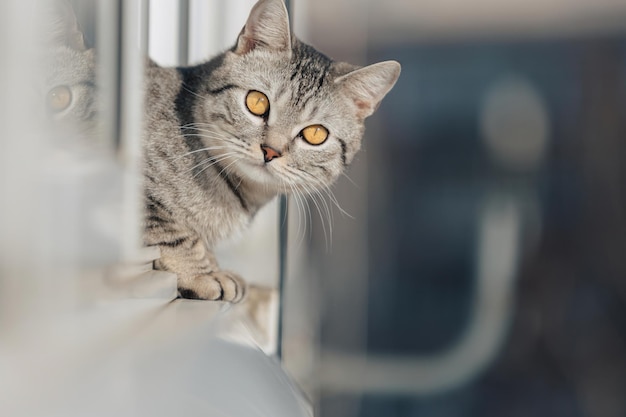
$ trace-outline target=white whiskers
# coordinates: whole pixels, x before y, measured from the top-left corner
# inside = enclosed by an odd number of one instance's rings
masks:
[[[309,229],[306,221],[312,226],[312,220],[309,202],[312,202],[319,215],[327,251],[332,248],[333,230],[334,217],[331,204],[337,208],[341,214],[349,217],[354,218],[341,207],[337,199],[329,186],[308,172],[285,164],[284,176],[293,179],[287,183],[292,194],[298,210],[299,219],[298,228],[298,235],[300,235],[301,222],[300,217],[304,218],[304,225],[303,234],[298,243],[300,243]]]

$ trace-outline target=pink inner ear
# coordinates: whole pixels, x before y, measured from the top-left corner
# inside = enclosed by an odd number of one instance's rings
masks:
[[[238,48],[238,52],[242,54],[245,54],[251,51],[257,46],[255,40],[248,37],[244,35],[240,37],[240,47]]]
[[[359,110],[356,115],[361,118],[364,118],[368,116],[370,112],[371,108],[371,103],[367,101],[359,99],[354,99],[354,102]]]
[[[365,100],[355,99],[355,103],[359,109],[363,110],[367,110],[370,106],[369,102],[363,101]]]

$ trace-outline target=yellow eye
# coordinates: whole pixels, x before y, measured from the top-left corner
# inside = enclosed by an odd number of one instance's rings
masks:
[[[258,91],[252,90],[247,94],[246,99],[246,105],[249,111],[253,114],[259,116],[263,116],[267,114],[270,106],[269,101],[266,95]]]
[[[301,133],[303,138],[309,143],[313,145],[319,145],[325,142],[328,136],[328,130],[324,126],[320,125],[312,125],[303,129]]]
[[[50,110],[54,112],[60,112],[66,109],[70,106],[72,99],[72,95],[69,87],[65,86],[57,86],[48,92],[47,99],[47,105]]]

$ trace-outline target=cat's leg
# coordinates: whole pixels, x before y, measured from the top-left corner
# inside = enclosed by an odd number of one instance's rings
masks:
[[[161,256],[155,263],[155,268],[176,273],[178,277],[178,290],[181,297],[194,299],[219,300],[234,302],[240,301],[245,293],[246,284],[238,275],[232,272],[219,269],[218,264],[213,254],[199,238],[183,237],[170,242],[160,242]]]

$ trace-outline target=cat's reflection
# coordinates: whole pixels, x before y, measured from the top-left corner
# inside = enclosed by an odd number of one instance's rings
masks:
[[[94,49],[87,46],[71,6],[65,0],[46,3],[42,10],[44,24],[42,29],[44,70],[39,98],[43,114],[48,126],[62,139],[70,136],[82,138],[85,143],[97,143],[97,117],[96,58]]]

